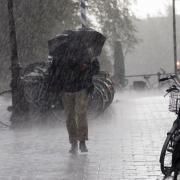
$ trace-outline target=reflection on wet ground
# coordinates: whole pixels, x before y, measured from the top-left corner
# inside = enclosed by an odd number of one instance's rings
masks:
[[[125,92],[116,94],[115,100],[110,108],[106,112],[96,119],[89,121],[89,137],[88,146],[89,152],[85,154],[79,153],[76,155],[70,155],[68,152],[69,148],[68,137],[64,123],[60,123],[55,126],[34,127],[14,130],[6,128],[0,128],[0,179],[5,180],[18,180],[97,180],[95,179],[104,180],[115,180],[120,179],[124,180],[145,179],[163,179],[159,167],[159,155],[166,133],[169,129],[175,116],[168,112],[168,99],[163,99],[163,93],[152,92],[152,94],[146,93]],[[8,123],[9,114],[5,111],[10,101],[1,97],[0,102],[1,115],[0,120]]]

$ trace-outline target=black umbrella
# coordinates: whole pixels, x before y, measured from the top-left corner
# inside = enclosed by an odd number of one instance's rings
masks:
[[[94,56],[95,57],[100,55],[104,44],[106,39],[105,36],[98,32],[92,29],[88,28],[81,28],[83,29],[71,30],[65,30],[63,33],[48,41],[49,50],[49,54],[53,56],[59,54],[59,55],[63,53],[65,48],[69,48],[70,49],[74,48],[77,49],[77,46],[80,50],[84,50],[81,48],[87,48],[91,50],[92,56]]]
[[[65,29],[64,34],[67,34],[72,46],[73,44],[77,45],[77,43],[81,44],[85,44],[86,47],[90,49],[91,49],[92,56],[98,56],[100,55],[104,44],[106,39],[105,36],[98,32],[93,29],[89,28],[83,28],[79,29],[71,30],[66,30]],[[81,48],[81,45],[80,46]]]
[[[54,38],[48,41],[48,43],[49,55],[54,57],[58,57],[58,56],[63,54],[65,50],[69,43],[68,36],[67,34],[62,34],[58,35]]]

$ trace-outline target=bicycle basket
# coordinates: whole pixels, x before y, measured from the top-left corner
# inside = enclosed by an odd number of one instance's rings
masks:
[[[172,112],[176,112],[174,113],[178,114],[180,106],[180,93],[176,91],[174,91],[170,93],[169,104],[169,111]]]

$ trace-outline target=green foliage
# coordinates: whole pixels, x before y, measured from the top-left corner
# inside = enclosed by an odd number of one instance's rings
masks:
[[[18,45],[18,53],[21,65],[29,64],[33,62],[40,61],[44,61],[47,57],[48,53],[47,42],[50,38],[54,37],[56,34],[61,33],[65,29],[71,29],[81,25],[79,17],[79,0],[19,0],[14,0],[14,14],[16,26],[17,39]],[[119,39],[122,43],[124,52],[128,52],[133,47],[136,42],[135,34],[135,30],[131,20],[131,15],[128,9],[129,5],[130,7],[129,1],[111,0],[99,0],[97,1],[93,0],[89,0],[89,12],[93,14],[100,25],[99,29],[108,37],[109,44],[113,46],[113,41]],[[0,70],[0,76],[3,80],[10,79],[10,68],[9,70],[10,62],[9,37],[9,32],[7,6],[7,1],[2,1],[0,4],[0,41],[1,45],[0,52],[0,61],[1,65]],[[105,55],[104,57],[110,57]]]
[[[71,0],[14,0],[14,14],[16,26],[16,30],[18,47],[18,53],[21,65],[23,65],[38,61],[44,61],[47,57],[48,54],[47,43],[48,40],[53,37],[57,34],[62,32],[65,28],[71,28],[76,27],[78,23],[78,19],[77,13],[79,8],[79,4]],[[0,4],[0,41],[1,45],[0,52],[0,61],[1,65],[0,70],[0,77],[4,80],[10,80],[10,68],[9,70],[10,62],[9,37],[8,15],[7,6],[7,1],[2,1]]]
[[[97,0],[99,1],[92,0],[90,3],[90,11],[96,18],[96,19],[100,25],[100,28],[104,34],[108,37],[109,43],[113,46],[114,41],[118,40],[121,41],[124,53],[127,53],[132,50],[137,42],[137,39],[135,35],[136,34],[136,30],[132,22],[134,18],[130,10],[130,1],[126,0],[127,1],[117,0]]]
[[[111,64],[114,64],[113,68],[114,72],[114,79],[118,87],[121,83],[122,86],[124,82],[125,70],[124,56],[128,53],[134,48],[138,41],[136,37],[136,29],[133,23],[134,18],[135,19],[130,10],[131,3],[129,3],[133,1],[115,0],[102,0],[94,1],[96,0],[91,0],[90,13],[90,14],[94,14],[94,15],[100,26],[99,29],[107,36],[108,40],[107,40],[109,48],[108,48],[111,52],[111,58],[102,61],[102,63],[101,63],[103,67],[107,67]],[[108,61],[112,61],[109,64]],[[106,57],[108,56],[103,56]],[[107,70],[109,69],[108,67]]]
[[[14,13],[16,25],[18,48],[19,57],[22,64],[23,63],[28,64],[29,62],[43,60],[47,55],[47,41],[52,37],[56,35],[55,33],[60,33],[66,28],[70,28],[74,27],[77,23],[77,18],[78,4],[70,0],[22,0],[14,0]],[[0,6],[0,12],[2,16],[0,16],[0,40],[3,44],[1,50],[5,55],[9,54],[6,47],[8,46],[8,27],[7,6],[6,1],[3,1]],[[56,27],[56,31],[54,30]]]
[[[24,61],[28,62],[31,61],[35,61],[44,60],[47,56],[47,42],[51,37],[56,35],[55,33],[61,33],[65,27],[65,26],[70,27],[74,26],[75,18],[77,12],[78,5],[70,0],[60,0],[62,1],[56,0],[28,0],[23,1],[21,0],[15,0],[15,16],[17,32],[17,36],[19,49],[19,55],[22,62]],[[57,28],[57,31],[55,32],[53,28]],[[60,24],[60,26],[57,27],[57,24]]]

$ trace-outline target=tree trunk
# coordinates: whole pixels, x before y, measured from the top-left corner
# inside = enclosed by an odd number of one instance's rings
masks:
[[[115,82],[117,86],[124,86],[125,72],[124,56],[123,53],[122,46],[120,41],[115,41],[114,44],[114,76]]]
[[[13,10],[13,0],[8,0],[8,9],[9,27],[10,44],[11,54],[11,68],[12,78],[11,82],[12,94],[12,107],[13,107],[11,119],[12,123],[14,123],[18,122],[19,119],[18,118],[21,112],[21,105],[20,107],[22,97],[20,92],[21,92],[19,87],[20,77],[20,64],[19,64],[17,48],[16,31],[15,24]]]

